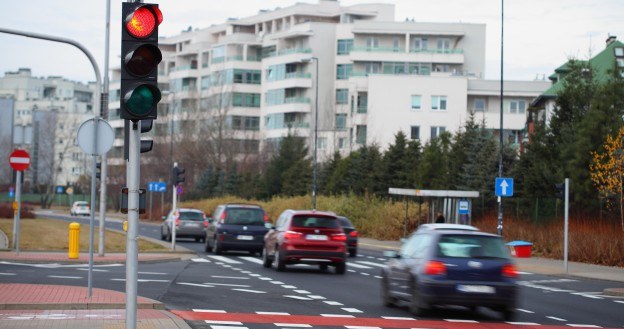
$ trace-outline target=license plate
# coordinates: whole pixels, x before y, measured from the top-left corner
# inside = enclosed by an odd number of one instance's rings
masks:
[[[470,293],[482,293],[491,294],[495,293],[495,291],[494,287],[482,285],[458,285],[457,288],[458,291]]]
[[[253,236],[247,235],[238,235],[237,238],[239,240],[253,240]]]
[[[199,224],[197,223],[186,223],[185,226],[188,227],[199,227]]]
[[[310,234],[306,236],[307,241],[308,240],[323,241],[327,240],[327,236],[325,235],[314,235]]]

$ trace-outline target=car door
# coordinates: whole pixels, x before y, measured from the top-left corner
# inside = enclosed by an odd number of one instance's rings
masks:
[[[266,233],[265,238],[265,246],[267,254],[273,256],[275,253],[275,248],[278,242],[278,237],[280,229],[283,231],[283,228],[287,219],[287,212],[283,212],[278,218],[275,225]]]
[[[389,268],[390,289],[398,296],[403,299],[409,299],[411,295],[411,287],[413,275],[413,271],[419,267],[423,260],[427,246],[431,240],[431,236],[427,234],[415,234],[409,238],[401,248],[398,258],[391,261]]]
[[[212,215],[212,222],[208,226],[206,230],[206,240],[210,242],[210,246],[214,246],[216,230],[217,230],[219,223],[219,219],[222,212],[224,208],[223,206],[217,206],[214,211]]]

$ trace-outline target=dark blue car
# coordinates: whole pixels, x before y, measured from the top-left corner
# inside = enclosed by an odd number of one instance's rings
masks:
[[[260,254],[264,246],[264,236],[268,231],[269,219],[264,209],[258,205],[244,204],[224,204],[216,207],[210,222],[208,226],[205,230],[205,251],[217,254],[221,254],[227,251],[247,251],[253,254]]]
[[[518,275],[517,269],[500,236],[482,232],[470,226],[446,224],[428,224],[423,226],[409,237],[398,252],[392,252],[388,255],[393,257],[382,271],[382,298],[385,306],[391,306],[401,301],[406,301],[411,312],[416,315],[421,315],[435,305],[456,305],[468,307],[474,312],[478,306],[488,307],[501,312],[506,321],[513,320],[517,297],[516,279]]]

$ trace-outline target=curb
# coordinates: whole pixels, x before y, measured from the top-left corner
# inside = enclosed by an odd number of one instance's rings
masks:
[[[0,304],[0,310],[102,310],[121,309],[125,309],[126,307],[125,303],[88,303],[82,304],[70,303],[66,304],[62,303],[46,304],[29,304]],[[163,303],[156,301],[143,303],[137,303],[137,309],[146,309],[165,310],[165,307]]]
[[[624,297],[624,288],[608,288],[603,291],[604,294],[608,296]]]

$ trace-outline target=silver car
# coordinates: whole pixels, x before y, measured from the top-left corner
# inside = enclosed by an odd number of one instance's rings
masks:
[[[208,224],[205,213],[199,209],[178,208],[177,211],[170,211],[168,215],[163,217],[163,221],[161,225],[161,240],[171,241],[172,237],[172,225],[175,225],[176,238],[194,238],[196,242],[202,242],[205,236],[204,231]]]

